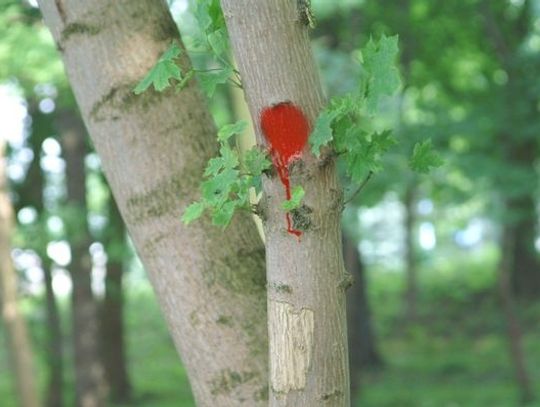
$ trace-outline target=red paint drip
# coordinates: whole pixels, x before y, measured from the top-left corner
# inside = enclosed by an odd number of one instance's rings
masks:
[[[261,113],[261,128],[270,146],[270,151],[273,163],[278,173],[279,178],[284,186],[287,200],[291,200],[291,190],[288,167],[291,162],[300,157],[307,142],[310,131],[309,123],[303,112],[297,107],[290,102],[283,102],[263,109]],[[300,237],[302,232],[293,228],[290,213],[286,213],[287,231],[295,236]]]

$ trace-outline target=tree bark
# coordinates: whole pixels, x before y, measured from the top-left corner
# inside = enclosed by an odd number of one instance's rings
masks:
[[[287,233],[281,202],[285,200],[283,186],[276,175],[263,180],[264,198],[260,205],[263,212],[267,254],[268,312],[270,351],[270,406],[348,406],[350,402],[345,302],[345,289],[349,285],[343,265],[340,225],[342,195],[333,160],[317,160],[306,149],[300,161],[290,168],[292,185],[302,185],[306,192],[303,206],[292,214],[294,228],[303,228],[303,234],[299,240]],[[313,58],[307,30],[297,9],[297,2],[288,0],[271,0],[254,2],[247,0],[221,0],[223,10],[257,136],[258,144],[265,145],[260,123],[261,110],[284,101],[300,107],[312,126],[324,103],[319,77]]]
[[[187,227],[179,219],[186,206],[198,197],[198,189],[206,161],[217,152],[215,128],[204,100],[194,81],[179,93],[172,88],[160,94],[151,90],[137,97],[133,93],[134,88],[179,34],[164,1],[144,0],[91,1],[41,0],[40,6],[60,50],[80,108],[123,218],[152,282],[172,335],[188,373],[196,401],[201,406],[265,406],[268,395],[264,252],[259,236],[248,214],[237,214],[225,233],[213,226],[208,218]],[[180,62],[186,71],[190,66],[185,54]]]
[[[369,368],[376,368],[382,366],[383,362],[376,345],[375,336],[371,320],[371,312],[368,299],[365,272],[365,267],[354,239],[348,237],[346,233],[343,233],[343,243],[344,257],[346,268],[354,278],[354,282],[351,288],[347,293],[348,337],[350,354],[349,353],[351,385],[351,392],[353,396],[358,396],[360,391],[360,377],[362,370]]]
[[[128,373],[126,354],[126,343],[123,314],[124,306],[123,279],[124,257],[127,250],[125,242],[125,228],[116,204],[111,195],[109,202],[109,220],[107,230],[106,248],[108,256],[105,284],[105,295],[101,309],[101,332],[102,354],[105,371],[110,393],[110,399],[117,403],[127,403],[131,397],[131,385]]]
[[[69,269],[73,286],[72,293],[72,331],[75,367],[76,400],[77,406],[90,407],[99,407],[105,405],[106,389],[103,365],[100,358],[99,345],[97,303],[92,291],[92,264],[89,251],[89,246],[91,242],[87,220],[86,193],[86,175],[85,160],[87,148],[84,125],[75,111],[63,111],[58,114],[58,125],[66,166],[67,200],[72,216],[65,221],[71,249],[72,259]]]
[[[405,235],[405,261],[406,287],[405,298],[406,318],[410,321],[416,320],[417,316],[417,298],[418,292],[417,269],[417,260],[415,238],[416,214],[416,185],[412,183],[407,186],[404,196],[403,201],[405,209],[404,225]]]
[[[6,173],[7,161],[5,157],[5,141],[0,136],[0,301],[2,316],[6,334],[9,356],[19,402],[22,407],[40,407],[35,380],[35,371],[31,346],[26,325],[18,305],[18,298],[17,275],[11,260],[11,237],[13,230],[13,210],[8,191],[8,183]]]

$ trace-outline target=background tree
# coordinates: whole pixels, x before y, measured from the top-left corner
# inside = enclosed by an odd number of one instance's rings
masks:
[[[3,325],[6,331],[7,340],[10,352],[12,370],[15,374],[14,381],[21,406],[26,407],[36,407],[40,405],[36,384],[34,378],[34,364],[31,345],[25,321],[19,309],[17,275],[11,260],[11,241],[13,230],[13,212],[12,205],[10,200],[6,173],[7,167],[7,162],[5,154],[6,141],[0,137],[0,257],[3,261],[0,265],[0,295]]]

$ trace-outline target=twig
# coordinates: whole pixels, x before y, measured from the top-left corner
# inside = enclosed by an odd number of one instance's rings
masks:
[[[366,185],[370,180],[374,174],[373,171],[370,170],[366,177],[359,186],[350,197],[346,200],[344,202],[343,206],[347,205],[349,203],[363,190]]]

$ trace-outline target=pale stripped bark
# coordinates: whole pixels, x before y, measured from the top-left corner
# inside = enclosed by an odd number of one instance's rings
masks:
[[[206,160],[217,152],[214,124],[194,80],[181,93],[171,89],[161,94],[151,90],[138,97],[133,94],[134,87],[154,64],[173,39],[180,37],[164,1],[146,0],[40,0],[40,6],[60,50],[78,103],[122,215],[152,282],[172,335],[189,375],[194,395],[199,406],[262,406],[267,404],[267,346],[265,298],[264,253],[260,239],[249,215],[237,215],[226,233],[211,225],[208,219],[186,227],[179,221],[184,208],[195,199]],[[190,62],[184,57],[183,65],[186,69]]]
[[[332,158],[317,161],[306,149],[300,162],[292,166],[292,185],[302,185],[306,192],[304,205],[293,217],[296,226],[305,229],[300,242],[286,232],[284,214],[280,207],[285,195],[278,177],[274,176],[264,180],[264,196],[262,204],[267,252],[268,306],[270,353],[270,406],[349,406],[349,384],[345,306],[344,292],[348,281],[343,265],[340,228],[342,195]],[[324,103],[324,98],[309,42],[307,26],[303,22],[295,0],[223,0],[221,2],[247,100],[255,126],[259,145],[265,143],[259,124],[261,110],[273,104],[289,101],[300,107],[313,124]]]
[[[5,141],[0,137],[0,308],[2,315],[3,328],[6,336],[11,368],[11,375],[13,379],[19,401],[21,407],[37,407],[41,405],[38,398],[33,357],[26,324],[19,309],[17,290],[17,275],[11,260],[11,237],[13,230],[13,209],[9,198],[6,171],[7,160],[4,156],[5,148]]]

